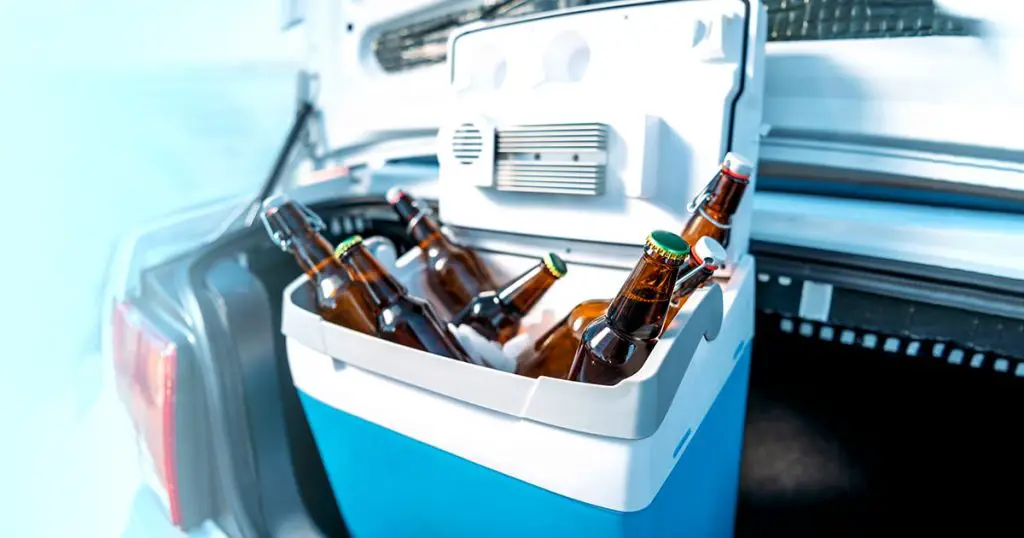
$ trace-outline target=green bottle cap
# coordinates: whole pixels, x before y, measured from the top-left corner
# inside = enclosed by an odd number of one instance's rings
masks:
[[[557,254],[549,252],[543,256],[543,262],[548,271],[557,278],[563,277],[567,272],[567,267],[565,263]]]
[[[663,257],[672,260],[680,260],[684,259],[689,255],[690,249],[689,245],[677,234],[663,230],[656,230],[651,232],[647,239],[647,245],[654,249]]]
[[[353,235],[336,246],[334,253],[336,258],[340,258],[353,247],[362,243],[363,239],[360,235]]]

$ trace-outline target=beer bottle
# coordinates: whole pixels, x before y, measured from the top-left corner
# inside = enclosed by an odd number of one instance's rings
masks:
[[[533,267],[495,291],[485,291],[476,296],[451,322],[455,325],[469,325],[481,335],[493,341],[503,344],[516,335],[522,319],[556,281],[566,274],[567,267],[562,259],[554,253],[548,253]]]
[[[575,352],[581,341],[583,329],[592,321],[605,313],[611,301],[602,299],[583,302],[576,306],[567,316],[538,339],[534,347],[534,355],[524,361],[519,370],[520,375],[532,377],[546,376],[560,378],[565,378],[569,370]],[[679,274],[683,275],[701,266],[706,258],[724,259],[724,249],[716,240],[705,237],[697,241],[679,270]],[[670,315],[674,315],[670,309]]]
[[[692,293],[708,282],[716,271],[723,266],[727,255],[724,247],[716,241],[708,237],[702,237],[691,251],[691,259],[704,260],[695,267],[690,267],[689,272],[680,277],[676,282],[664,326],[666,330]]]
[[[575,353],[568,378],[580,382],[605,385],[613,385],[637,372],[643,365],[662,331],[677,276],[680,268],[689,256],[689,246],[677,234],[657,229],[648,236],[643,255],[615,298],[611,302],[605,314],[592,321],[583,331],[581,342]]]
[[[534,378],[542,376],[563,379],[567,377],[575,351],[581,340],[583,330],[591,321],[604,314],[610,302],[609,300],[599,299],[586,301],[575,306],[568,315],[553,326],[535,342],[533,355],[520,364],[517,371],[521,375]]]
[[[692,245],[696,241],[705,236],[713,238],[724,246],[728,246],[731,220],[739,205],[749,181],[752,167],[748,161],[736,153],[728,152],[725,157],[720,170],[704,189],[688,206],[688,210],[693,213],[680,234],[687,243]]]
[[[465,350],[427,302],[409,295],[406,288],[391,275],[369,252],[362,243],[362,238],[358,235],[349,238],[339,244],[335,251],[335,256],[346,270],[356,289],[367,298],[367,317],[375,321],[377,337],[408,347],[471,363]]]
[[[376,335],[376,325],[373,317],[368,314],[369,308],[364,295],[352,292],[353,283],[346,270],[333,254],[333,247],[319,232],[325,228],[322,220],[306,207],[283,196],[278,196],[264,201],[261,218],[272,240],[283,250],[292,254],[309,279],[317,311],[322,318],[332,323],[369,335]]]
[[[406,224],[408,232],[417,243],[426,262],[427,284],[450,313],[458,313],[478,294],[484,291],[494,290],[496,286],[488,269],[478,257],[471,251],[455,244],[442,233],[439,225],[433,218],[428,208],[423,207],[409,195],[400,189],[392,188],[387,194],[388,201]]]

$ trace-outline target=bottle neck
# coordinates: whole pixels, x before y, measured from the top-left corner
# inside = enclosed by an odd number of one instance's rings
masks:
[[[344,270],[333,254],[333,250],[329,242],[318,233],[310,231],[292,238],[289,248],[298,263],[307,276],[312,280],[325,274],[344,274]]]
[[[379,306],[386,307],[396,303],[407,294],[406,288],[391,275],[369,252],[363,244],[357,244],[342,255],[341,260],[351,280],[358,284],[362,284],[367,291],[372,301]]]
[[[677,302],[682,299],[688,296],[701,287],[713,276],[714,270],[701,266],[696,268],[681,276],[675,287],[673,294],[673,302]]]
[[[414,200],[411,196],[404,192],[400,192],[396,199],[390,200],[392,206],[403,222],[408,223],[421,212],[421,205]]]
[[[659,336],[668,310],[677,273],[681,262],[667,260],[655,254],[648,248],[619,292],[609,306],[606,314],[610,327],[624,336],[635,339],[648,340]]]
[[[282,240],[284,248],[292,254],[303,271],[313,280],[321,273],[328,270],[335,274],[343,272],[334,255],[332,246],[321,234],[310,220],[312,213],[298,202],[287,200],[279,205],[268,209],[264,217],[269,232],[277,239]]]
[[[719,172],[714,182],[708,198],[700,207],[709,216],[721,224],[728,224],[738,208],[746,188],[749,184],[749,179],[737,177],[724,170]]]
[[[501,303],[513,309],[515,313],[521,316],[529,312],[558,278],[547,269],[542,261],[497,291],[497,296]]]
[[[450,246],[450,243],[441,231],[440,227],[428,209],[415,202],[408,194],[402,193],[392,204],[396,212],[406,225],[410,235],[417,243],[421,250],[426,250],[430,248],[444,248]]]
[[[442,232],[439,225],[428,215],[423,215],[415,221],[409,229],[410,236],[414,239],[421,250],[426,251],[429,249],[439,249],[446,252],[452,249],[452,244]]]

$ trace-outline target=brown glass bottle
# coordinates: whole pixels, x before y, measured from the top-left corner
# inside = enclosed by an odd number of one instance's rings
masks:
[[[553,253],[548,253],[533,267],[495,291],[485,291],[476,296],[451,322],[455,325],[468,325],[486,338],[503,344],[516,335],[522,319],[544,295],[551,286],[567,272],[567,267],[562,259]]]
[[[735,153],[729,152],[726,156],[719,171],[704,190],[691,202],[690,209],[693,213],[680,234],[689,245],[705,236],[713,238],[724,246],[728,246],[732,218],[738,208],[749,181],[752,167],[747,160]]]
[[[370,335],[376,335],[376,322],[368,314],[368,305],[362,293],[353,293],[353,284],[348,272],[333,254],[333,248],[320,232],[323,228],[323,222],[306,207],[281,196],[264,201],[261,217],[273,241],[283,250],[292,254],[309,279],[316,307],[320,316],[330,322]]]
[[[536,378],[542,376],[557,378],[566,378],[568,374],[576,348],[578,348],[583,331],[590,322],[605,313],[610,300],[599,299],[586,301],[575,306],[568,315],[553,326],[535,342],[533,355],[520,364],[517,371],[521,375]]]
[[[643,365],[662,331],[679,268],[689,256],[689,247],[677,234],[659,230],[650,233],[642,257],[608,308],[606,314],[597,318],[584,329],[580,345],[575,354],[568,379],[591,384],[613,385],[637,372]]]
[[[530,377],[544,376],[562,378],[567,377],[576,350],[580,344],[583,330],[589,323],[605,313],[612,300],[601,299],[586,301],[577,305],[565,318],[556,324],[538,339],[534,347],[534,354],[520,365],[518,373]],[[697,248],[692,249],[680,269],[680,274],[684,274],[702,265],[702,258],[707,255],[710,243],[721,249],[718,243],[703,237],[697,244]]]
[[[392,189],[387,194],[387,199],[407,227],[408,232],[417,243],[426,262],[427,282],[430,288],[450,313],[458,313],[475,297],[483,291],[493,290],[497,287],[490,272],[474,252],[456,245],[444,235],[428,209],[417,203],[410,195],[399,189]]]
[[[408,347],[463,361],[470,362],[466,351],[426,301],[409,295],[406,288],[391,275],[366,249],[360,236],[353,236],[340,243],[335,252],[356,288],[367,298],[368,316],[375,321],[376,335],[380,338]]]

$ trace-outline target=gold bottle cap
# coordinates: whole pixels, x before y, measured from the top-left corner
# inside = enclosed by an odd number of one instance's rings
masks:
[[[689,256],[690,248],[688,244],[677,234],[663,230],[656,230],[651,232],[647,239],[647,245],[656,251],[663,257],[670,260],[682,260]]]
[[[557,255],[549,252],[543,256],[543,262],[548,271],[557,278],[563,277],[567,272],[567,266],[563,260]]]
[[[336,246],[334,253],[338,259],[355,246],[362,243],[363,239],[360,235],[353,235]]]

